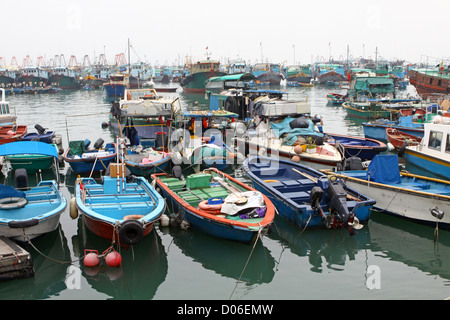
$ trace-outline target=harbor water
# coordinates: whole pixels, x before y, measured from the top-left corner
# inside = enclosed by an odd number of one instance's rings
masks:
[[[75,220],[71,219],[68,206],[58,229],[37,239],[31,245],[23,246],[32,255],[35,272],[34,277],[0,283],[0,299],[43,300],[108,300],[297,300],[360,299],[364,300],[399,299],[426,299],[441,300],[450,296],[450,233],[375,212],[368,223],[353,237],[345,230],[300,230],[277,216],[269,234],[261,235],[255,246],[217,239],[193,230],[182,230],[176,227],[156,227],[142,242],[130,249],[121,249],[123,260],[120,268],[102,266],[95,268],[85,268],[80,260],[86,249],[105,251],[112,243],[93,234],[85,228],[80,217]],[[33,132],[35,123],[62,135],[64,150],[68,145],[68,140],[90,140],[94,143],[99,137],[110,142],[114,137],[109,128],[103,128],[102,123],[107,122],[110,105],[103,90],[85,91],[80,90],[48,94],[7,96],[7,100],[16,111],[19,124],[28,125],[29,132]],[[350,119],[342,107],[327,105],[326,95],[333,89],[325,87],[287,87],[289,99],[308,99],[313,115],[323,116],[324,132],[363,136],[361,121]],[[62,170],[62,191],[68,200],[74,195],[75,176],[67,164]],[[187,107],[197,101],[206,108],[208,103],[203,94],[180,94],[182,105]],[[335,93],[345,93],[346,89],[334,89]]]

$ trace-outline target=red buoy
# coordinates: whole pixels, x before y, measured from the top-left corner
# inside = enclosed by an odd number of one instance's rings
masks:
[[[121,254],[116,251],[111,251],[106,255],[105,260],[106,264],[111,267],[118,267],[121,265],[122,259]]]
[[[98,251],[96,250],[85,250],[85,256],[83,260],[85,266],[89,267],[93,267],[97,266],[100,262],[100,260],[98,256]],[[91,252],[87,254],[86,253],[86,252]]]

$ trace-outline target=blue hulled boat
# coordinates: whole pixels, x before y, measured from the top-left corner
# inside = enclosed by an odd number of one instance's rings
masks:
[[[379,153],[387,151],[387,145],[383,142],[373,139],[368,138],[345,135],[326,133],[325,135],[326,139],[325,141],[331,145],[338,147],[338,145],[343,148],[344,156],[346,158],[354,157],[358,157],[364,160],[370,160]]]
[[[96,142],[93,149],[87,149],[90,144],[89,140],[84,140],[70,141],[69,146],[63,155],[63,160],[69,163],[74,173],[88,173],[94,171],[106,170],[108,166],[117,156],[117,148],[115,143],[108,143],[103,147],[104,140],[100,138]]]
[[[361,228],[360,222],[368,220],[375,201],[349,188],[339,179],[329,180],[325,174],[305,166],[292,162],[266,157],[252,157],[245,160],[242,168],[253,183],[255,188],[267,196],[278,210],[278,214],[301,228],[325,227],[330,228],[348,228],[352,235],[356,229]]]
[[[104,84],[104,88],[106,92],[106,96],[109,97],[117,97],[122,98],[124,97],[125,89],[127,89],[129,85],[129,78],[126,76],[122,74],[114,74],[116,75],[111,75],[110,78],[109,82]]]
[[[65,210],[67,203],[59,187],[59,177],[58,154],[57,149],[53,146],[45,143],[34,141],[20,141],[18,142],[5,144],[0,146],[0,156],[17,155],[23,154],[25,149],[27,153],[53,157],[55,160],[55,166],[56,180],[47,180],[41,181],[34,187],[28,187],[28,177],[26,172],[17,170],[15,174],[16,178],[16,188],[8,185],[0,185],[0,236],[5,236],[14,240],[21,241],[27,241],[54,230],[58,227],[61,213]]]
[[[406,133],[412,135],[422,138],[424,135],[424,127],[423,123],[416,123],[412,121],[412,116],[402,116],[404,117],[399,117],[398,122],[392,121],[385,119],[380,119],[368,122],[362,123],[363,128],[365,137],[378,140],[384,142],[388,142],[386,132],[386,128],[394,128]]]
[[[125,167],[123,163],[113,163],[109,175],[104,176],[100,183],[91,178],[79,178],[76,183],[75,190],[75,198],[71,201],[76,203],[77,212],[71,204],[71,217],[76,219],[79,210],[82,214],[84,223],[90,231],[105,239],[118,241],[121,246],[133,245],[139,243],[145,235],[149,234],[153,230],[154,224],[165,210],[165,201],[144,177],[125,177]]]

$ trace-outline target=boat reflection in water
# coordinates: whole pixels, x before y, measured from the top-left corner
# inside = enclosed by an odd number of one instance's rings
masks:
[[[310,271],[318,273],[326,272],[326,269],[338,270],[342,270],[346,262],[353,260],[358,252],[367,248],[370,243],[370,231],[366,225],[351,237],[346,229],[322,229],[306,230],[301,234],[298,228],[284,219],[277,216],[272,227],[272,233],[270,233],[270,238],[277,240],[287,245],[292,253],[301,257],[307,257],[310,264],[311,264]]]
[[[166,279],[168,268],[167,254],[160,238],[155,229],[130,249],[123,249],[115,248],[122,256],[122,264],[118,267],[110,267],[106,265],[103,258],[99,266],[93,267],[85,267],[81,261],[80,263],[82,274],[95,291],[109,295],[108,299],[121,300],[144,300],[152,299],[161,283]],[[83,256],[85,249],[92,250],[97,250],[99,254],[103,253],[112,243],[90,232],[86,228],[82,222],[82,219],[78,219],[78,234],[73,237],[74,252],[77,252],[80,257]]]
[[[373,212],[369,226],[371,234],[371,238],[370,247],[373,252],[382,252],[384,257],[392,261],[397,261],[411,267],[417,268],[428,275],[437,276],[443,278],[447,286],[450,279],[450,232],[438,229],[437,237],[435,237],[435,230],[430,228],[413,222],[395,218],[381,213]]]
[[[173,238],[174,244],[187,256],[192,258],[195,262],[200,263],[202,267],[225,277],[239,280],[249,286],[255,284],[270,283],[273,279],[275,271],[275,261],[270,252],[262,243],[259,238],[252,252],[252,247],[246,244],[235,241],[225,241],[196,230],[189,230],[185,231],[178,228],[167,228],[159,228],[164,232],[168,232]]]

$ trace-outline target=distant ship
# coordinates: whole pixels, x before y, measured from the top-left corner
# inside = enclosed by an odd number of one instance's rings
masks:
[[[64,67],[55,67],[51,72],[49,79],[50,85],[58,87],[62,89],[80,89],[80,83],[77,77],[75,72],[72,68]]]
[[[222,76],[227,74],[224,72],[220,71],[220,61],[211,60],[208,58],[207,60],[199,61],[196,63],[190,65],[190,75],[182,79],[180,84],[183,88],[184,92],[189,93],[205,93],[206,89],[205,88],[206,79],[207,80],[212,77]]]

